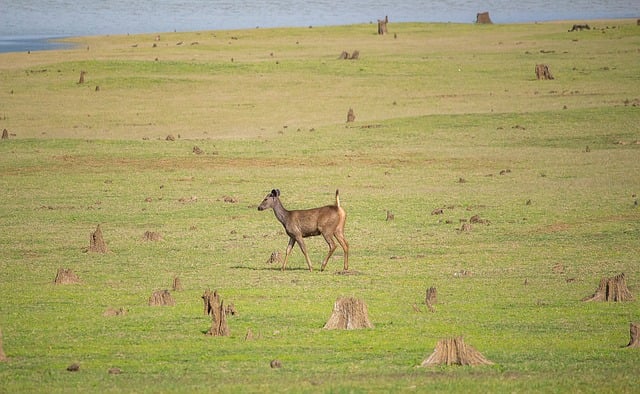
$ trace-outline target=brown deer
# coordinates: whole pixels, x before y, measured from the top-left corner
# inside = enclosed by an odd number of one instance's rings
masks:
[[[273,208],[276,217],[282,224],[286,232],[290,237],[282,267],[282,271],[286,269],[287,260],[296,242],[297,242],[305,257],[309,270],[313,271],[312,266],[303,238],[322,234],[329,247],[329,251],[321,266],[321,271],[325,269],[329,259],[337,248],[334,238],[338,241],[344,252],[344,270],[348,271],[348,244],[344,236],[344,229],[346,218],[346,212],[340,205],[338,189],[336,190],[335,205],[329,205],[317,208],[302,210],[286,210],[279,199],[280,193],[279,189],[273,189],[264,199],[258,207],[259,212],[271,208]]]

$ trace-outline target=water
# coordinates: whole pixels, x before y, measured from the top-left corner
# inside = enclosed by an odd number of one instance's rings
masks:
[[[344,0],[340,1],[318,0],[310,1],[292,0],[85,0],[80,2],[68,0],[0,0],[0,52],[51,49],[54,45],[47,39],[59,37],[97,35],[233,29],[263,27],[295,27],[368,23],[388,15],[391,22],[444,22],[473,23],[477,12],[489,11],[494,23],[514,23],[570,19],[577,20],[640,17],[640,7],[637,0],[486,0],[482,1],[472,0],[403,0],[394,5],[377,0]]]

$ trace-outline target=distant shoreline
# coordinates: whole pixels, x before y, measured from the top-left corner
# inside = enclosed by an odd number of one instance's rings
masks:
[[[60,36],[51,37],[45,36],[40,37],[34,36],[19,36],[17,37],[0,37],[0,53],[14,53],[52,50],[69,49],[77,46],[73,43],[61,41],[72,37]]]
[[[4,36],[0,37],[0,54],[5,53],[14,53],[71,49],[78,45],[65,40],[69,39],[78,38],[87,36],[78,35],[80,36]],[[500,25],[519,24],[555,23],[565,23],[569,25],[575,23],[599,23],[630,20],[633,20],[637,18],[603,18],[605,19],[555,20],[509,23],[500,23]],[[398,22],[398,24],[409,23],[441,24],[442,23],[460,23],[458,22]],[[167,33],[165,32],[149,32],[145,33],[136,33],[130,35],[158,34]],[[96,36],[122,35],[115,33],[113,34],[101,34]],[[235,30],[249,30],[247,29],[222,29],[218,31]],[[475,22],[468,22],[463,24],[475,24]],[[276,27],[263,27],[267,29]],[[324,27],[332,27],[330,26],[321,26]],[[294,29],[297,27],[290,27]]]

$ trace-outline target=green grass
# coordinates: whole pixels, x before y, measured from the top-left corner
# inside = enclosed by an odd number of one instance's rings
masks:
[[[392,392],[635,392],[640,352],[624,347],[629,339],[629,323],[640,320],[638,303],[585,303],[580,300],[594,292],[601,277],[625,273],[630,290],[638,297],[640,212],[634,204],[640,191],[640,112],[637,106],[640,70],[636,57],[640,37],[631,21],[608,22],[591,32],[567,33],[567,23],[515,25],[398,24],[397,38],[376,36],[369,26],[164,34],[155,49],[152,36],[93,37],[78,39],[84,47],[70,51],[0,55],[0,126],[15,134],[0,143],[0,328],[9,362],[0,363],[1,392]],[[339,250],[324,272],[308,272],[300,250],[295,249],[285,273],[264,263],[274,249],[283,252],[288,238],[271,212],[257,212],[256,207],[270,189],[279,187],[286,208],[306,208],[330,203],[337,187],[348,215],[346,235],[351,247],[350,266],[355,275],[335,275],[343,266]],[[484,367],[418,367],[441,338],[459,335],[496,364]],[[336,298],[353,295],[366,301],[374,329],[351,331],[323,330]],[[207,288],[217,289],[226,303],[234,303],[240,314],[229,317],[230,338],[205,337],[211,321],[203,315],[201,295]],[[146,302],[153,291],[170,287],[173,277],[179,275],[185,290],[174,293],[175,307],[149,307]],[[111,253],[88,254],[89,234],[100,223]],[[327,250],[323,239],[315,237],[306,242],[316,270]],[[70,267],[83,281],[76,285],[53,285],[56,270]],[[536,81],[532,67],[539,62],[549,63],[556,80]],[[491,222],[462,233],[460,220],[475,215]],[[427,287],[439,290],[435,314],[423,304]],[[342,50],[362,52],[359,61],[336,60]],[[144,231],[160,231],[163,241],[143,242]],[[109,307],[128,309],[125,316],[103,317]],[[347,108],[355,109],[357,122],[345,125]],[[88,70],[88,84],[76,85],[80,70]],[[81,364],[79,373],[65,371],[72,362]],[[282,360],[282,369],[270,369],[271,359]],[[108,375],[110,367],[122,368],[121,375]],[[387,209],[396,217],[386,222]],[[193,154],[194,145],[206,153]],[[244,340],[249,329],[255,339]]]

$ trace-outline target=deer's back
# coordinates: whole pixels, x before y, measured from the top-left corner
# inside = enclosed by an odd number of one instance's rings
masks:
[[[334,205],[322,206],[324,207],[310,209],[291,211],[290,215],[296,219],[290,222],[290,226],[286,229],[288,233],[300,234],[304,237],[319,235],[322,233],[334,233],[337,227],[343,225],[345,213],[343,209]]]

